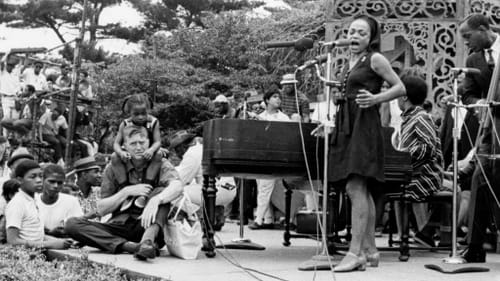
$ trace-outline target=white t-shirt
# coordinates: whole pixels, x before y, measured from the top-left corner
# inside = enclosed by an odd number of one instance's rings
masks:
[[[68,194],[60,193],[58,199],[54,204],[48,205],[42,202],[41,198],[41,194],[35,194],[36,203],[39,209],[40,217],[44,227],[51,230],[57,227],[61,227],[65,225],[66,220],[72,217],[79,217],[83,216],[83,212],[77,198]]]
[[[271,121],[290,121],[290,119],[287,115],[282,112],[278,110],[278,112],[271,114],[268,113],[266,109],[265,111],[260,114],[259,115],[260,118],[264,120]]]
[[[23,191],[19,190],[7,205],[5,214],[6,220],[6,230],[10,227],[14,227],[19,229],[19,238],[30,241],[42,242],[44,237],[44,228],[39,216],[39,212],[34,199]]]
[[[26,69],[25,69],[21,76],[23,80],[23,84],[26,85],[30,85],[34,86],[35,90],[39,91],[44,90],[46,90],[48,87],[47,79],[44,74],[40,73],[37,76],[34,72],[34,68],[28,68]]]
[[[4,96],[6,95],[14,97],[18,95],[17,94],[21,89],[21,84],[19,78],[19,74],[15,72],[15,68],[11,73],[9,73],[4,69],[5,70],[0,70],[0,93]],[[12,101],[12,106],[14,103],[12,99]]]
[[[184,154],[180,163],[176,168],[180,178],[184,185],[187,185],[193,182],[194,179],[198,183],[202,183],[202,165],[203,145],[197,141],[195,145],[189,147]]]
[[[52,112],[48,111],[47,111],[40,117],[39,122],[42,126],[42,134],[55,135],[59,134],[58,133],[60,128],[67,129],[68,129],[68,125],[66,120],[64,116],[60,115],[59,115],[57,119],[55,120],[52,119]]]

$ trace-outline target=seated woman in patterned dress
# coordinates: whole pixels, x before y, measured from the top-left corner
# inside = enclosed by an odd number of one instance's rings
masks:
[[[429,228],[425,227],[430,220],[431,212],[427,203],[422,202],[442,188],[443,176],[443,159],[440,140],[437,132],[437,128],[430,114],[425,111],[422,106],[427,96],[427,86],[425,81],[417,76],[410,75],[402,77],[402,81],[406,88],[406,96],[398,98],[398,104],[402,112],[402,121],[401,128],[395,142],[399,150],[407,151],[411,154],[412,166],[414,173],[411,183],[406,188],[406,195],[412,202],[412,208],[416,219],[418,231],[415,235],[415,240],[426,246],[435,247],[434,242]]]

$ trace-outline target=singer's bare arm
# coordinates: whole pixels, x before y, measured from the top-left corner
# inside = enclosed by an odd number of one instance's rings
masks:
[[[381,77],[383,78],[383,80],[388,82],[390,86],[387,90],[381,93],[372,93],[366,89],[362,89],[358,91],[356,98],[356,102],[360,108],[368,108],[372,106],[386,102],[401,96],[405,95],[406,92],[403,84],[397,75],[392,68],[389,62],[382,54],[378,53],[374,53],[371,58],[370,64],[372,69]]]
[[[374,53],[371,58],[371,66],[374,71],[386,81],[387,81],[390,86],[387,90],[377,95],[377,104],[384,102],[386,102],[404,95],[407,93],[404,86],[397,74],[393,70],[389,62],[382,54],[378,53]]]

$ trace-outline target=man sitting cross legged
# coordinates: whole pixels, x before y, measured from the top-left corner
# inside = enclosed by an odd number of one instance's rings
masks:
[[[182,184],[174,167],[168,160],[162,158],[162,165],[156,177],[154,186],[144,184],[144,178],[149,162],[143,157],[144,153],[149,147],[148,133],[146,128],[133,125],[124,128],[123,132],[125,148],[132,158],[124,162],[120,162],[124,167],[117,168],[109,163],[105,169],[101,189],[101,198],[97,203],[98,213],[102,215],[113,214],[107,223],[100,223],[81,218],[71,218],[66,223],[66,232],[74,239],[85,245],[95,247],[113,253],[127,252],[134,253],[135,257],[142,260],[155,257],[159,253],[158,246],[164,245],[163,229],[170,207],[170,202],[179,197],[183,190]],[[146,206],[142,209],[132,204],[127,208],[123,208],[123,204],[128,197],[148,196]],[[127,182],[123,185],[118,185],[116,171],[127,170]]]

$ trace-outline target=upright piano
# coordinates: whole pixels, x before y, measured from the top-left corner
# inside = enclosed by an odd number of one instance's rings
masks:
[[[323,175],[323,152],[324,140],[310,135],[318,124],[303,123],[229,119],[213,119],[205,122],[203,133],[204,144],[202,165],[204,178],[203,191],[207,215],[207,219],[214,223],[215,198],[216,194],[215,183],[215,176],[232,176],[246,178],[272,178],[307,177],[307,165],[313,179]],[[390,143],[393,128],[384,128],[385,148],[385,174],[386,182],[401,184],[411,181],[411,159],[408,153],[396,151]],[[215,254],[213,248],[208,247],[206,255],[212,258]],[[207,228],[209,241],[213,242],[213,232]]]

